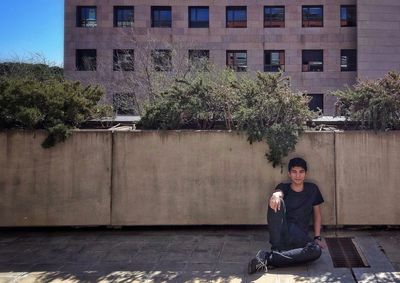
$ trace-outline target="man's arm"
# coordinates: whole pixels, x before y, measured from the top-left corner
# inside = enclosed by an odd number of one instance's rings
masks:
[[[280,210],[281,197],[282,199],[284,195],[282,191],[280,190],[276,190],[272,195],[270,198],[269,202],[269,206],[276,212],[278,211],[276,210]]]
[[[313,206],[314,224],[314,235],[315,237],[319,237],[322,235],[320,234],[321,230],[322,219],[320,205],[316,205],[314,206]],[[321,248],[325,248],[326,247],[325,243],[324,243],[318,239],[315,240],[315,241]]]

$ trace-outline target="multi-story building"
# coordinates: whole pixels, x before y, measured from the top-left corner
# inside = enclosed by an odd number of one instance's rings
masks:
[[[65,0],[65,73],[68,78],[80,80],[85,83],[96,82],[105,86],[110,102],[115,94],[124,91],[119,88],[124,77],[124,73],[135,72],[140,58],[137,48],[151,39],[154,48],[151,52],[158,70],[169,71],[172,65],[168,60],[176,60],[165,44],[186,43],[185,57],[208,57],[214,64],[231,66],[234,70],[251,72],[255,71],[274,72],[282,69],[291,79],[293,90],[306,91],[312,98],[312,106],[322,108],[325,115],[333,115],[335,98],[329,95],[330,91],[354,84],[357,78],[375,78],[383,76],[389,70],[400,70],[400,0],[262,0],[190,0]],[[134,36],[135,44],[131,43]]]

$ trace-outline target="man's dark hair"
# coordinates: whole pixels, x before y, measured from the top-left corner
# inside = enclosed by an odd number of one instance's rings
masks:
[[[294,158],[290,160],[288,165],[288,169],[289,173],[290,171],[293,167],[300,167],[307,171],[307,163],[304,159],[300,158]]]

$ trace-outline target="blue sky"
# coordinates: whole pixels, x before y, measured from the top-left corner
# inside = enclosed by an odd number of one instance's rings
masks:
[[[17,58],[25,61],[33,57],[33,54],[40,53],[45,59],[58,65],[62,65],[63,61],[63,20],[64,0],[0,0],[0,61],[12,60]]]

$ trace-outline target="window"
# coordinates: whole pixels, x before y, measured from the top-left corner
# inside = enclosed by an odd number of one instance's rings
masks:
[[[189,7],[189,28],[208,28],[209,26],[209,7],[205,6],[201,6],[203,7]]]
[[[96,69],[97,64],[96,63],[97,53],[96,49],[77,49],[76,52],[76,69],[79,71],[95,71]]]
[[[172,25],[172,17],[171,6],[152,6],[151,9],[152,23],[152,27],[171,27]]]
[[[345,50],[341,50],[341,71],[356,71],[357,69],[357,50],[353,49],[343,49]]]
[[[172,54],[171,50],[153,50],[152,53],[152,57],[155,71],[171,71],[172,69]]]
[[[303,50],[302,53],[302,64],[303,68],[302,71],[305,72],[322,72],[323,70],[323,50]]]
[[[267,72],[277,72],[280,70],[284,71],[285,63],[285,52],[282,50],[268,50],[264,51],[264,71]]]
[[[115,93],[113,96],[113,107],[116,114],[117,115],[135,115],[135,97],[134,93]]]
[[[134,7],[132,6],[115,6],[114,9],[114,27],[132,27],[134,22]]]
[[[226,27],[229,28],[246,28],[247,26],[247,7],[245,6],[230,6],[226,7]]]
[[[308,105],[310,110],[315,112],[319,112],[319,111],[323,112],[324,107],[323,100],[323,94],[308,94],[309,97],[311,97],[311,100],[310,100]]]
[[[323,6],[302,6],[302,27],[323,27]]]
[[[97,25],[97,10],[96,6],[78,6],[77,9],[77,27],[96,27]]]
[[[113,70],[116,71],[134,71],[134,50],[130,49],[116,49],[118,50],[114,50],[113,59]]]
[[[226,61],[227,66],[238,72],[243,72],[247,71],[247,51],[227,51],[226,54]]]
[[[354,5],[341,5],[340,9],[340,15],[341,27],[355,27],[357,24],[357,18],[356,13],[357,15],[356,6]]]
[[[209,58],[209,50],[189,50],[189,60],[193,62],[196,61],[208,60]]]
[[[190,66],[188,66],[192,69],[196,69],[200,70],[201,69],[205,71],[208,69],[209,55],[209,50],[189,50],[189,60]]]
[[[284,27],[285,25],[285,7],[283,6],[265,6],[264,9],[264,26],[265,28]]]

